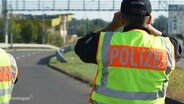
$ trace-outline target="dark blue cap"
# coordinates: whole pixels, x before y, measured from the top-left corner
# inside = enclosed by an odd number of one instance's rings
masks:
[[[139,16],[137,15],[145,16],[149,16],[151,13],[152,9],[151,4],[149,0],[123,0],[121,4],[121,13],[128,15]]]

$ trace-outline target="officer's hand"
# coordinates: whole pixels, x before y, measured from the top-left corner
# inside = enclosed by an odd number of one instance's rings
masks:
[[[157,36],[161,36],[162,34],[162,32],[161,32],[155,28],[150,24],[149,25],[148,23],[147,28],[151,33],[151,35]]]
[[[111,25],[112,30],[116,30],[124,25],[124,22],[121,15],[121,12],[118,12],[114,13],[114,16],[112,21],[110,25]]]
[[[116,12],[114,15],[112,22],[106,26],[96,31],[95,33],[98,34],[101,32],[103,32],[112,31],[112,32],[116,30],[124,25],[124,21],[123,20],[120,12]]]

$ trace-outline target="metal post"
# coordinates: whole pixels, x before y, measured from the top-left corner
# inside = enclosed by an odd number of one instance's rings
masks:
[[[42,24],[42,44],[46,43],[45,42],[45,38],[44,40],[45,36],[45,20],[44,7],[44,0],[43,2],[43,6],[42,4],[43,8],[42,6],[43,13]]]
[[[8,44],[8,20],[7,16],[8,12],[7,7],[7,0],[2,0],[2,1],[3,6],[2,4],[3,8],[4,22],[4,31],[5,39],[5,43]]]
[[[55,9],[55,0],[53,0],[53,9]]]
[[[13,22],[12,18],[13,20],[12,7],[12,0],[11,0],[10,9],[10,31],[11,29],[10,38],[10,44],[11,44],[10,48],[13,48],[13,29],[12,26]]]
[[[16,9],[18,9],[18,0],[16,0]]]
[[[23,0],[23,9],[25,9],[25,4],[26,6],[25,1],[25,0]]]
[[[40,11],[40,0],[38,0],[38,8]]]
[[[115,0],[113,0],[113,10],[115,10]]]
[[[83,9],[85,12],[85,0],[83,0]]]
[[[42,34],[42,44],[46,43],[45,42],[45,38],[44,40],[45,36],[45,18],[44,9],[43,11],[43,15],[42,28],[43,33]]]
[[[70,10],[70,0],[68,0],[68,10]]]
[[[100,10],[100,0],[98,0],[98,10]]]

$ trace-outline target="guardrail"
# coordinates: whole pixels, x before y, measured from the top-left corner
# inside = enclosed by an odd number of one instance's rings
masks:
[[[58,49],[57,51],[56,49],[56,56],[57,60],[63,63],[66,63],[67,61],[67,59],[63,56],[63,52],[62,49]]]
[[[21,44],[16,43],[14,44],[8,44],[0,43],[0,48],[45,48],[56,49],[54,50],[60,49],[58,47],[50,45],[44,44],[23,44],[25,43]]]
[[[63,48],[57,49],[56,52],[56,57],[58,61],[65,63],[67,62],[67,59],[63,56],[63,52],[64,53],[68,52],[74,49],[74,45],[71,45],[67,46]]]

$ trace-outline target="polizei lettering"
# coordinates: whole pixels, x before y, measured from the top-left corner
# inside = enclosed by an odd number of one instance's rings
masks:
[[[148,69],[155,70],[165,70],[167,66],[167,55],[165,50],[150,48],[137,47],[123,46],[110,46],[109,51],[109,66],[123,67],[134,68],[140,68],[150,70]]]

